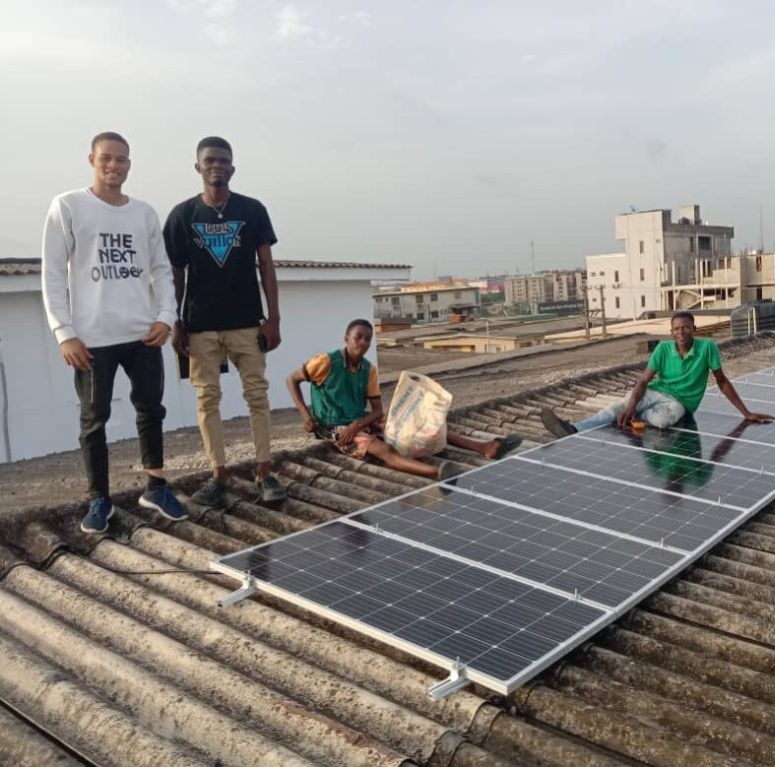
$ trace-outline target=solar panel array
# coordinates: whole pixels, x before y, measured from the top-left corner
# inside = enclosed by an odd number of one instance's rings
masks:
[[[670,429],[634,432],[610,426],[577,434],[466,473],[454,479],[396,498],[325,524],[213,561],[213,568],[242,580],[247,595],[255,586],[450,670],[450,679],[431,694],[441,696],[472,680],[506,695],[652,593],[775,497],[775,424],[747,425],[727,400],[711,390],[695,416]],[[735,380],[735,386],[752,411],[775,411],[775,367]]]

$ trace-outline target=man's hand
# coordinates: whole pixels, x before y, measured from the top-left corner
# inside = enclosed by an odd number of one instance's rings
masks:
[[[769,423],[775,420],[775,417],[771,415],[759,413],[754,413],[748,412],[745,416],[745,421],[751,423]]]
[[[175,352],[180,355],[185,357],[189,357],[189,341],[188,334],[184,329],[179,319],[175,324],[172,331],[172,345]]]
[[[318,425],[316,419],[308,412],[304,417],[304,428],[306,432],[310,433],[314,433]]]
[[[267,344],[266,349],[267,352],[271,351],[277,348],[281,344],[280,325],[279,319],[269,319],[261,326],[260,335],[263,335],[266,339]]]
[[[63,357],[67,365],[83,371],[90,371],[92,367],[91,364],[93,357],[87,348],[79,338],[75,337],[64,341],[60,346]]]
[[[627,405],[619,414],[617,419],[617,423],[620,428],[624,428],[628,423],[634,419],[635,413],[635,406]]]
[[[351,444],[355,436],[361,429],[357,421],[351,424],[340,431],[337,442],[344,446]]]
[[[163,346],[169,336],[171,329],[166,323],[157,321],[152,324],[148,333],[142,340],[146,346],[157,347]]]

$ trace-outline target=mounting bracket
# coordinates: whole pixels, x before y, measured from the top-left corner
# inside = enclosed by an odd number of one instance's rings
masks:
[[[458,659],[454,664],[447,679],[430,687],[428,691],[429,697],[434,701],[438,701],[449,695],[459,691],[469,685],[470,681],[466,676],[466,666]]]

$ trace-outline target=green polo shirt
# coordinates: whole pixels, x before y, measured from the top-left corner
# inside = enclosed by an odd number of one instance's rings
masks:
[[[689,412],[694,412],[699,406],[706,390],[709,372],[721,369],[721,360],[718,348],[714,341],[708,339],[694,338],[691,348],[683,358],[679,354],[675,340],[663,341],[659,343],[649,359],[648,367],[657,373],[657,378],[648,384],[648,388],[669,395],[680,401]]]

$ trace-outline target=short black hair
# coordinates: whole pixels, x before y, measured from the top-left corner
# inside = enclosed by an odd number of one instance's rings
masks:
[[[693,315],[688,311],[678,311],[673,314],[671,318],[671,327],[674,320],[681,319],[689,320],[694,327],[695,323],[695,319]]]
[[[232,147],[227,140],[217,136],[210,136],[204,138],[198,143],[196,153],[198,158],[201,151],[206,148],[217,148],[227,150],[232,157],[233,155]]]
[[[351,321],[348,325],[346,331],[346,335],[350,333],[353,328],[358,326],[362,326],[367,328],[373,332],[373,326],[371,322],[365,319],[359,318]]]
[[[116,141],[124,144],[129,151],[129,145],[126,139],[121,135],[115,132],[108,131],[97,134],[92,140],[91,145],[91,151],[94,153],[98,144],[103,141]]]

